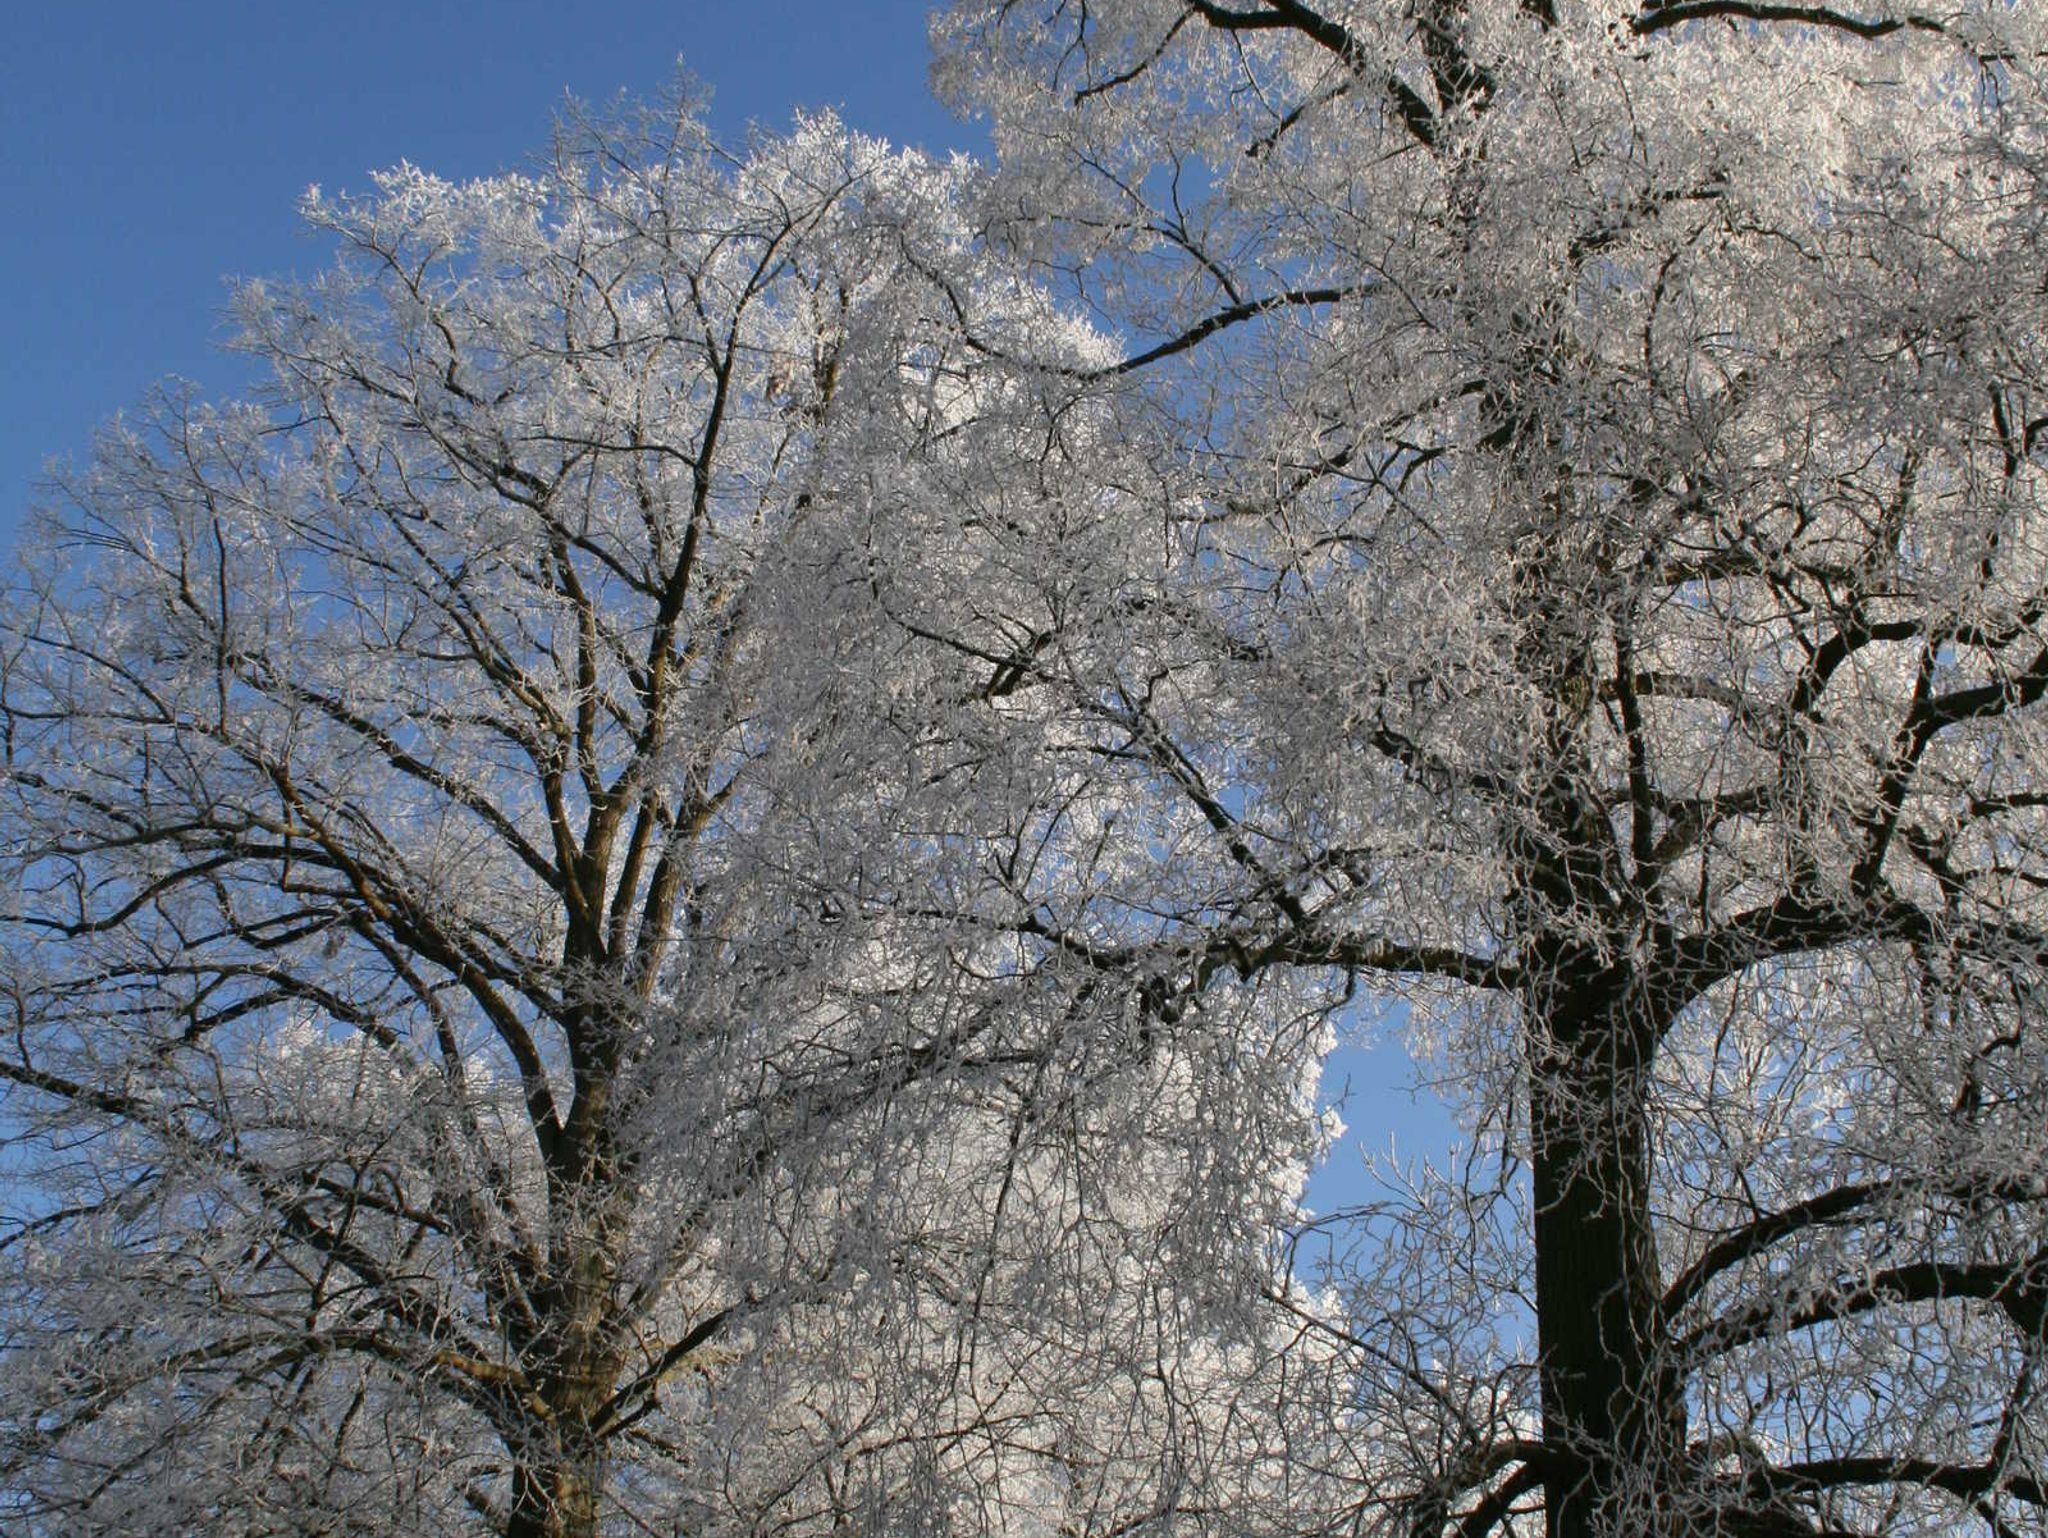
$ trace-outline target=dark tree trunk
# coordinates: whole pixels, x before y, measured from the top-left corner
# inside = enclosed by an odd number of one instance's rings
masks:
[[[1525,940],[1519,1003],[1527,1061],[1533,1188],[1533,1239],[1543,1428],[1546,1538],[1618,1538],[1667,1533],[1685,1448],[1684,1394],[1660,1347],[1662,1291],[1651,1206],[1650,1072],[1672,999],[1656,979],[1660,938],[1634,883],[1638,872],[1619,842],[1584,742],[1604,645],[1585,609],[1570,602],[1575,573],[1596,584],[1607,558],[1577,533],[1570,497],[1560,488],[1530,537],[1531,565],[1518,576],[1530,595],[1518,663],[1551,704],[1545,743],[1549,771],[1527,803],[1514,809],[1515,916]]]
[[[615,1146],[612,1102],[623,1033],[615,1016],[593,1009],[572,1017],[566,1027],[576,1079],[575,1104],[549,1157],[550,1256],[546,1278],[530,1295],[537,1329],[519,1345],[538,1403],[522,1417],[521,1436],[515,1440],[512,1507],[505,1538],[596,1538],[609,1465],[604,1420],[625,1362],[616,1342],[618,1273],[634,1202],[630,1165]]]
[[[592,1250],[560,1281],[542,1291],[537,1300],[550,1324],[550,1338],[536,1343],[538,1412],[525,1416],[524,1436],[514,1448],[512,1507],[505,1538],[595,1538],[608,1468],[607,1447],[599,1426],[622,1366],[608,1340],[611,1268],[607,1252]]]
[[[586,1437],[581,1456],[571,1444],[552,1449],[559,1455],[520,1461],[514,1469],[512,1510],[505,1530],[506,1538],[597,1538],[600,1495],[605,1475],[603,1451],[594,1440]],[[573,1442],[574,1438],[559,1438],[563,1442]]]
[[[1674,1373],[1659,1351],[1661,1286],[1650,1206],[1646,1078],[1656,1032],[1628,975],[1563,958],[1528,998],[1536,1285],[1544,1439],[1559,1459],[1546,1491],[1546,1538],[1574,1538],[1669,1531],[1685,1435],[1684,1406]]]

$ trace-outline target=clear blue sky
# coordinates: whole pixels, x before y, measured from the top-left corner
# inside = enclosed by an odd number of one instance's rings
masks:
[[[368,172],[404,160],[453,179],[521,168],[541,153],[566,92],[587,101],[658,95],[681,63],[713,93],[713,121],[734,137],[750,122],[781,128],[798,106],[835,106],[860,129],[936,151],[979,146],[980,136],[942,111],[927,92],[926,0],[616,0],[587,7],[540,0],[53,0],[9,5],[0,63],[0,512],[0,545],[9,551],[48,457],[82,458],[93,427],[172,374],[197,381],[210,394],[234,393],[245,373],[218,348],[227,277],[313,272],[326,261],[322,247],[300,235],[294,206],[309,183],[333,191],[364,188]]]
[[[404,159],[451,179],[521,168],[542,152],[565,93],[589,101],[658,95],[682,64],[713,93],[713,122],[730,137],[752,123],[781,128],[798,107],[835,106],[856,128],[934,151],[985,147],[979,129],[952,121],[927,92],[926,0],[624,0],[586,8],[545,0],[51,0],[13,5],[0,58],[0,486],[0,548],[10,553],[48,458],[83,458],[93,428],[169,375],[194,380],[210,395],[235,394],[247,377],[243,363],[219,351],[227,278],[314,272],[327,254],[298,231],[295,202],[310,183],[334,192],[366,186],[368,172]],[[1339,1052],[1325,1083],[1349,1089],[1350,1146],[1312,1188],[1321,1206],[1358,1199],[1357,1144],[1406,1156],[1437,1151],[1452,1133],[1440,1110],[1405,1094],[1408,1065],[1397,1046]]]

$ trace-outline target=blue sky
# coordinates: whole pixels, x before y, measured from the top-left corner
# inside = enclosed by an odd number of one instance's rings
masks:
[[[244,363],[219,351],[229,277],[309,274],[326,264],[324,248],[301,234],[294,207],[309,183],[344,192],[401,158],[451,179],[521,168],[541,153],[566,94],[588,101],[661,93],[681,64],[712,93],[714,124],[735,138],[751,123],[781,128],[799,107],[835,106],[857,128],[932,151],[984,147],[981,133],[948,117],[927,92],[926,0],[618,0],[586,11],[549,0],[62,0],[13,7],[0,72],[0,396],[0,543],[11,550],[50,457],[83,458],[94,428],[169,375],[196,381],[208,395],[234,395],[248,377]],[[1339,1051],[1325,1083],[1349,1087],[1347,1144],[1408,1156],[1436,1152],[1452,1134],[1441,1109],[1406,1094],[1406,1056],[1394,1045]],[[1358,1199],[1357,1152],[1344,1150],[1311,1189],[1319,1206]]]
[[[979,135],[948,117],[927,92],[926,0],[613,0],[589,9],[543,0],[62,0],[10,6],[0,72],[0,380],[0,538],[10,550],[48,457],[82,458],[94,427],[169,375],[195,380],[210,394],[232,394],[246,374],[219,350],[227,278],[317,271],[326,253],[300,234],[295,203],[310,183],[335,191],[365,187],[369,172],[404,159],[451,179],[521,168],[541,153],[566,92],[589,102],[659,94],[682,64],[713,93],[713,121],[731,137],[753,122],[781,128],[798,106],[834,106],[863,130],[937,151],[980,144]]]

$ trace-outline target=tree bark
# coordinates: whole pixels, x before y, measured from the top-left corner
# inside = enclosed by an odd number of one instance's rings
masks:
[[[605,1440],[597,1427],[619,1375],[620,1363],[607,1341],[613,1265],[608,1250],[592,1244],[537,1299],[552,1338],[539,1343],[534,1355],[543,1365],[537,1381],[538,1412],[529,1416],[524,1438],[516,1444],[511,1511],[505,1538],[596,1538],[608,1463]]]
[[[514,1469],[512,1510],[505,1529],[506,1538],[595,1538],[599,1530],[599,1495],[605,1476],[603,1450],[591,1439],[587,1455],[580,1458],[565,1447],[558,1458],[519,1462]]]
[[[1544,1439],[1557,1458],[1546,1494],[1546,1538],[1669,1531],[1685,1437],[1684,1405],[1675,1376],[1660,1356],[1659,1271],[1651,1212],[1646,1080],[1656,1032],[1626,979],[1562,958],[1524,1005],[1530,1009],[1530,1111],[1533,1145],[1534,1244]]]
[[[627,1163],[615,1144],[612,1097],[620,1055],[621,1026],[601,1009],[573,1016],[568,1032],[577,1093],[548,1171],[550,1220],[554,1228],[547,1280],[531,1295],[538,1331],[521,1345],[539,1401],[514,1448],[513,1500],[505,1538],[596,1538],[608,1470],[606,1440],[600,1426],[624,1364],[614,1339],[618,1274],[634,1201]]]

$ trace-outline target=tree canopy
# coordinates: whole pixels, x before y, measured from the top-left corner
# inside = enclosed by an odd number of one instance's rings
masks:
[[[0,1502],[32,1531],[703,1532],[1846,1534],[2037,1531],[2048,1508],[2048,1057],[2031,1011],[2048,973],[2048,402],[2043,399],[2048,40],[2027,8],[1658,3],[962,0],[934,24],[941,84],[994,125],[993,168],[892,152],[824,118],[728,151],[683,111],[569,125],[546,172],[456,187],[402,167],[363,202],[308,205],[339,263],[314,286],[243,290],[243,340],[274,372],[248,405],[157,401],[63,486],[0,628],[9,984],[0,1117],[12,1181],[0,1293]],[[1305,1214],[1299,1182],[1325,1139],[1314,1073],[1338,1029],[1401,1030],[1465,1118],[1466,1148],[1341,1214]]]

